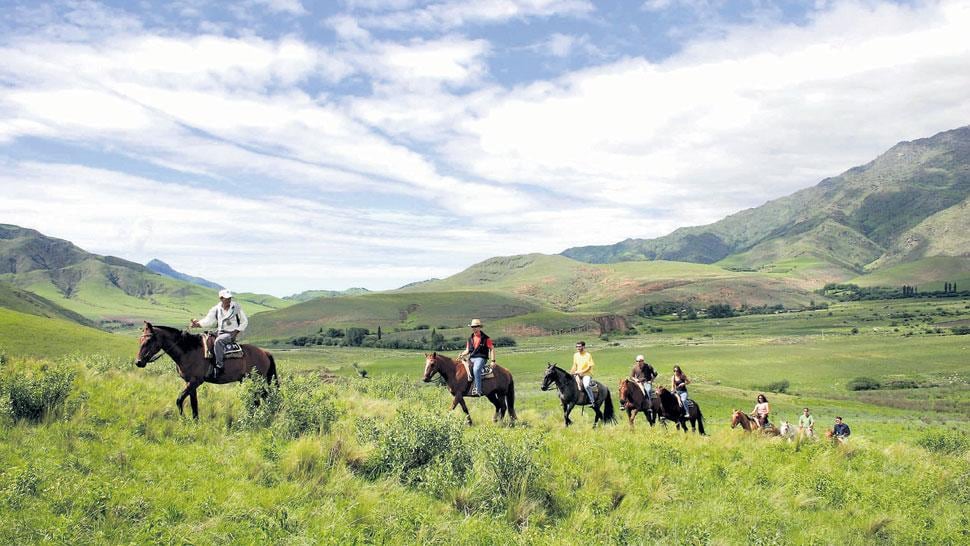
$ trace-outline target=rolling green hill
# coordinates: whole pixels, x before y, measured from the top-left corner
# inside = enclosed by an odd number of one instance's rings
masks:
[[[69,311],[107,328],[126,328],[142,320],[182,324],[191,317],[203,313],[218,300],[215,290],[160,275],[139,264],[114,257],[91,254],[66,241],[45,236],[34,230],[0,224],[0,280],[37,295]],[[236,298],[244,303],[249,314],[284,307],[292,303],[272,296],[239,293]]]
[[[970,289],[970,257],[936,256],[880,269],[872,273],[851,279],[847,282],[863,286],[879,286],[898,287],[904,285],[916,286],[922,291],[929,291],[942,290],[945,282],[956,282],[958,291]]]
[[[11,355],[37,357],[57,357],[78,352],[89,354],[103,354],[134,359],[137,351],[137,343],[134,338],[117,334],[112,334],[67,320],[35,315],[0,307],[0,349]]]
[[[751,269],[772,269],[775,264],[808,257],[821,265],[817,269],[838,278],[839,268],[847,278],[871,269],[935,255],[970,255],[967,206],[970,193],[970,127],[964,127],[927,138],[898,144],[867,165],[853,168],[838,176],[824,180],[816,186],[732,215],[710,225],[681,228],[666,236],[653,239],[629,239],[613,245],[569,248],[561,254],[589,263],[608,263],[642,260],[668,260],[723,264]]]
[[[5,282],[0,282],[0,307],[17,312],[48,318],[58,318],[70,321],[86,326],[95,327],[93,322],[78,314],[63,308],[46,299],[29,292],[17,288]]]
[[[463,326],[474,316],[486,321],[522,315],[540,310],[538,305],[513,296],[479,291],[457,291],[430,293],[377,293],[355,296],[320,298],[278,310],[262,313],[251,318],[247,339],[265,339],[317,333],[322,328],[357,326],[375,329],[379,326],[389,331],[395,328],[412,330],[422,326],[433,328],[444,326],[454,328]]]

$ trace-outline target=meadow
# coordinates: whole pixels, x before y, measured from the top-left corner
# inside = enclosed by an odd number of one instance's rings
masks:
[[[43,343],[57,334],[8,311],[0,333],[2,422],[0,438],[0,543],[303,543],[556,544],[575,541],[590,544],[962,544],[970,540],[970,465],[967,403],[970,399],[970,336],[953,334],[935,324],[966,319],[970,302],[917,300],[841,304],[812,312],[684,321],[661,318],[642,319],[637,334],[587,338],[597,362],[596,377],[614,390],[640,352],[667,378],[672,364],[680,364],[693,379],[691,395],[703,408],[708,437],[639,424],[632,431],[621,413],[617,425],[591,430],[592,412],[574,412],[575,427],[563,428],[557,395],[537,389],[547,361],[568,365],[576,336],[521,338],[517,347],[502,350],[498,359],[516,375],[518,422],[514,427],[492,424],[490,403],[470,401],[475,426],[466,427],[443,387],[419,382],[424,360],[420,352],[353,348],[275,349],[283,386],[257,407],[258,382],[201,388],[199,422],[179,416],[173,400],[182,386],[168,357],[137,370],[131,363],[137,342],[129,337],[78,334],[71,344]],[[854,430],[849,442],[838,447],[823,441],[793,443],[729,429],[731,408],[750,410],[761,387],[787,379],[786,393],[767,392],[776,421],[795,419],[802,405],[810,406],[822,430],[839,413]],[[861,375],[886,385],[905,380],[915,388],[850,391],[845,385]],[[368,371],[368,379],[357,378],[353,364]]]

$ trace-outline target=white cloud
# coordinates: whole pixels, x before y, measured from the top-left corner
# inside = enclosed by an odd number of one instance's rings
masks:
[[[307,11],[299,0],[250,0],[255,5],[260,6],[272,12],[279,13],[286,13],[298,16],[307,14]]]
[[[452,29],[471,24],[488,24],[532,17],[573,16],[583,16],[593,12],[595,8],[592,3],[584,0],[479,0],[472,2],[460,0],[438,2],[415,8],[385,12],[363,16],[360,20],[362,26],[372,28],[397,29]]]

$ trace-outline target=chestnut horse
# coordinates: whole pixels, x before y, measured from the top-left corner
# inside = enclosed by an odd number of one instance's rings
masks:
[[[734,409],[732,414],[731,429],[735,428],[740,425],[745,432],[751,432],[755,430],[759,430],[765,434],[775,436],[779,435],[779,430],[772,426],[764,428],[761,426],[757,419],[752,417],[738,409]]]
[[[619,398],[620,406],[627,411],[629,422],[632,429],[634,425],[636,418],[638,412],[642,412],[645,416],[650,426],[653,427],[661,412],[661,406],[659,397],[655,396],[648,399],[641,388],[630,378],[625,378],[620,380],[619,387]]]
[[[244,357],[236,359],[225,359],[223,373],[216,379],[211,379],[212,362],[204,357],[202,337],[170,327],[153,325],[146,322],[140,341],[140,347],[135,365],[142,368],[161,357],[163,352],[172,358],[176,365],[178,374],[187,384],[176,401],[180,414],[183,414],[183,401],[189,396],[194,420],[198,418],[197,388],[204,382],[219,384],[241,381],[254,370],[266,379],[267,385],[273,380],[278,387],[279,383],[274,357],[270,353],[251,345],[242,345]]]
[[[466,415],[468,425],[473,424],[464,398],[468,395],[472,384],[464,365],[448,357],[435,352],[430,354],[425,354],[426,359],[423,378],[423,382],[429,382],[436,373],[440,374],[446,381],[448,389],[454,397],[450,410],[460,405]],[[494,377],[482,378],[482,388],[483,394],[495,407],[494,422],[504,419],[507,410],[511,423],[518,419],[513,405],[515,401],[514,381],[510,371],[498,365],[492,365]]]

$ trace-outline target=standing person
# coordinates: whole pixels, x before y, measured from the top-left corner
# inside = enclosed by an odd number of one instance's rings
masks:
[[[482,330],[482,324],[481,320],[476,318],[472,320],[469,326],[472,330],[472,334],[469,337],[466,344],[466,348],[459,356],[460,359],[468,357],[472,365],[473,379],[474,381],[472,391],[468,394],[471,396],[480,396],[482,393],[482,371],[487,360],[495,365],[495,353],[493,341]]]
[[[758,421],[760,426],[763,428],[767,427],[769,422],[770,406],[764,394],[759,394],[752,413]]]
[[[831,432],[832,436],[839,441],[844,441],[850,436],[851,432],[847,424],[844,423],[841,416],[836,416],[834,427]]]
[[[595,399],[592,388],[591,381],[591,376],[592,370],[595,365],[591,353],[586,351],[586,345],[585,341],[579,341],[576,345],[576,352],[573,358],[573,364],[570,373],[581,378],[582,385],[588,396],[589,404],[593,405]]]
[[[690,379],[683,372],[679,366],[674,366],[673,369],[674,373],[671,380],[672,388],[674,391],[683,408],[685,417],[689,417],[688,404],[688,398],[687,385],[691,383]]]
[[[806,435],[809,437],[814,437],[814,426],[815,422],[814,418],[810,413],[809,407],[805,407],[803,410],[803,414],[799,417],[798,426],[799,435]]]
[[[238,303],[232,301],[233,295],[229,289],[222,289],[219,293],[220,303],[212,307],[206,316],[201,319],[191,319],[189,328],[216,328],[216,338],[214,343],[215,365],[215,378],[223,372],[224,360],[227,345],[234,343],[238,335],[248,327],[248,318]]]
[[[635,363],[631,371],[631,378],[636,382],[643,392],[648,401],[652,399],[652,382],[658,375],[651,365],[645,362],[644,355],[637,355],[635,359]]]

